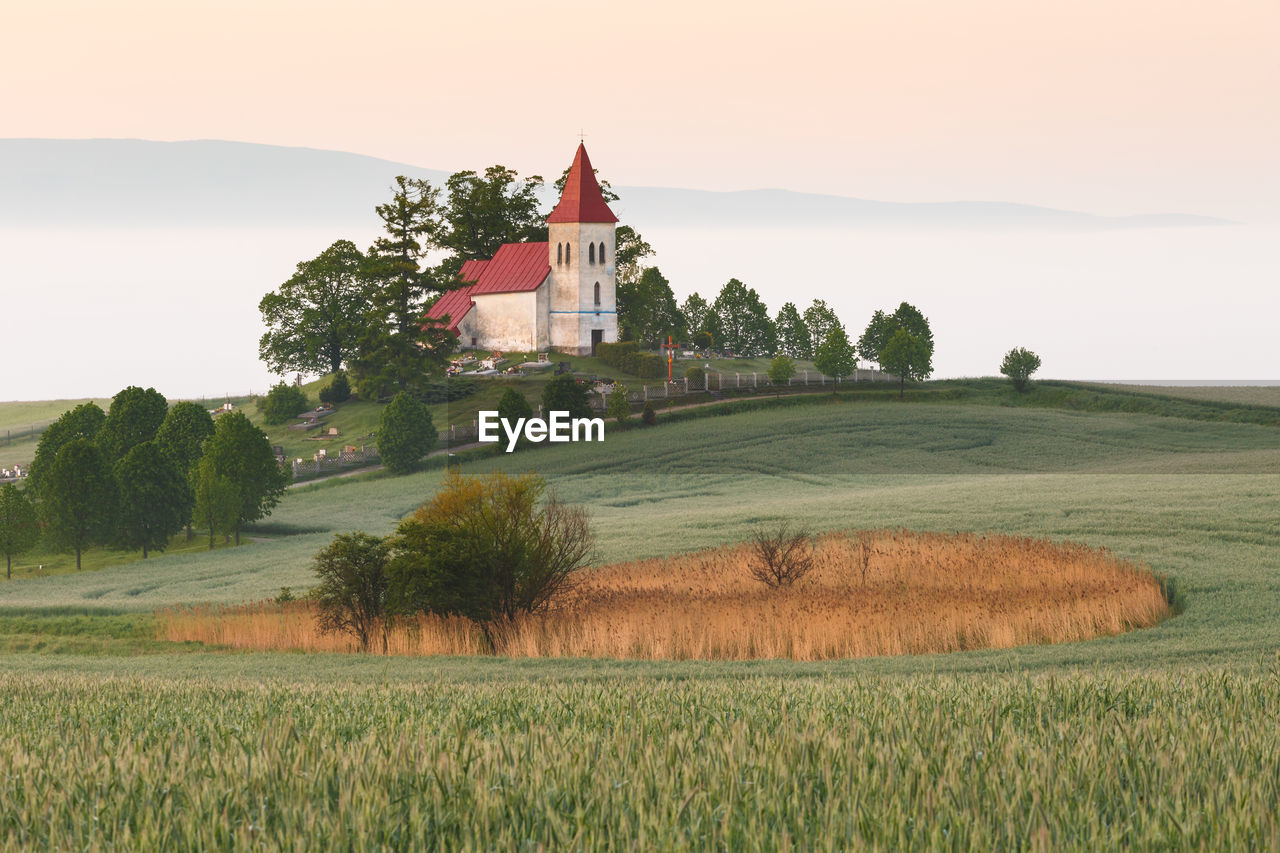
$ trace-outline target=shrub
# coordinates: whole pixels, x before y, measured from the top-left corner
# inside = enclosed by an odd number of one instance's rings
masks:
[[[1019,347],[1010,350],[1005,356],[1000,367],[1000,372],[1009,378],[1015,389],[1019,392],[1025,391],[1029,385],[1030,376],[1041,367],[1041,358],[1033,352],[1024,348]]]
[[[520,419],[532,418],[533,410],[526,397],[514,388],[508,388],[501,397],[497,405],[498,416],[514,424]]]
[[[425,405],[404,392],[400,392],[383,411],[380,417],[377,439],[379,453],[386,468],[394,474],[403,474],[412,471],[418,461],[430,451],[439,438],[429,411]]]
[[[639,353],[634,363],[634,374],[641,378],[658,379],[665,379],[667,372],[666,358],[650,353]]]
[[[788,522],[784,522],[772,530],[759,529],[754,533],[751,545],[752,561],[750,567],[752,577],[772,588],[789,587],[802,578],[812,570],[815,561],[808,532],[802,529],[793,529]]]
[[[648,426],[656,425],[656,412],[651,401],[646,401],[643,408],[641,419],[644,424]]]
[[[618,423],[622,423],[629,419],[631,414],[630,404],[626,387],[618,383],[608,396],[607,400],[606,415],[615,418]]]
[[[591,417],[592,412],[589,400],[589,388],[570,374],[562,374],[549,381],[544,387],[542,401],[544,414],[549,417],[549,413],[555,411],[567,411],[571,417]]]
[[[386,610],[388,543],[382,539],[360,532],[336,535],[333,542],[315,556],[315,572],[320,582],[313,593],[319,609],[318,626],[322,631],[350,633],[359,641],[362,650],[367,651],[375,630],[382,629],[383,652],[387,651]]]
[[[319,391],[319,398],[322,402],[336,405],[348,401],[351,396],[351,388],[349,380],[345,372],[338,371],[329,385]]]
[[[601,343],[597,345],[595,356],[611,367],[622,369],[621,361],[624,356],[637,351],[639,345],[634,341],[625,341],[614,343]]]
[[[591,561],[595,539],[583,508],[566,506],[553,498],[542,503],[545,481],[531,473],[513,478],[499,471],[483,477],[466,477],[451,469],[436,494],[400,525],[391,545],[395,550],[391,572],[394,581],[390,595],[395,612],[459,613],[477,622],[492,648],[496,651],[494,628],[509,624],[516,615],[544,610],[555,596],[568,588],[573,573]]]
[[[267,395],[257,401],[257,405],[262,412],[264,421],[271,426],[287,423],[301,413],[308,411],[312,407],[308,397],[300,387],[282,381],[271,388]]]
[[[691,384],[695,384],[701,385],[705,380],[706,373],[702,367],[694,365],[689,367],[685,371],[684,376]]]

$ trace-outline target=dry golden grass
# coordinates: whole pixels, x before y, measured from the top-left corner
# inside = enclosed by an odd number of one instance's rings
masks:
[[[603,657],[660,659],[726,659],[787,658],[805,660],[926,653],[1081,640],[1155,624],[1169,613],[1161,583],[1147,568],[1082,545],[1003,536],[880,530],[824,534],[814,539],[815,569],[792,588],[770,589],[750,578],[751,545],[726,546],[694,553],[607,566],[590,571],[547,612],[523,618],[498,633],[499,653],[517,657]],[[184,608],[161,611],[157,622],[161,639],[193,641],[243,648],[354,652],[357,644],[346,636],[320,634],[309,602],[226,608]],[[424,616],[389,630],[389,653],[415,655],[483,653],[479,631],[464,618]],[[858,559],[863,546],[869,555],[865,580]]]

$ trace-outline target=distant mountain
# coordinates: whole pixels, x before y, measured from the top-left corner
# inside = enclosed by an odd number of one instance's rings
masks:
[[[273,225],[288,226],[370,221],[374,205],[386,200],[393,177],[401,174],[442,183],[449,173],[351,153],[212,140],[191,141],[0,139],[0,224],[39,226]],[[623,221],[643,225],[782,228],[817,225],[916,228],[969,228],[1098,229],[1229,224],[1226,219],[1178,214],[1107,217],[1022,204],[978,201],[899,203],[769,189],[722,192],[653,187],[615,187],[622,200],[615,206]]]

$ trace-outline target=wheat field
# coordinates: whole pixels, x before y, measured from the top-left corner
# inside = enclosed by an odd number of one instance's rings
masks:
[[[530,615],[497,630],[496,652],[509,657],[588,657],[723,660],[782,658],[805,661],[941,652],[1082,640],[1155,624],[1170,612],[1162,584],[1147,568],[1083,545],[1023,537],[880,530],[834,532],[812,540],[813,571],[790,587],[770,588],[751,577],[755,555],[750,544],[726,546],[675,556],[615,564],[589,571],[546,612]],[[238,607],[165,608],[157,616],[158,638],[261,650],[355,651],[352,638],[319,632],[313,604],[302,601],[282,604],[267,602]],[[466,618],[423,615],[387,626],[387,652],[408,655],[471,655],[486,651],[479,631]]]

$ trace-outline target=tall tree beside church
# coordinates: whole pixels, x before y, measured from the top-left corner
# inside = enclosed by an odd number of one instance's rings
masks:
[[[813,348],[810,331],[794,303],[786,302],[780,309],[775,321],[775,326],[777,330],[779,351],[792,358],[812,358]]]
[[[267,331],[260,340],[259,355],[272,372],[281,375],[291,372],[314,374],[335,373],[354,355],[365,320],[367,296],[363,272],[366,261],[364,255],[350,240],[338,240],[312,259],[299,263],[294,274],[278,290],[263,297],[258,306]]]
[[[740,355],[752,357],[771,355],[776,352],[777,346],[776,330],[764,304],[755,290],[747,287],[737,279],[731,279],[723,288],[711,308],[711,314],[715,316],[719,333],[716,346]]]
[[[811,305],[804,311],[803,320],[809,331],[812,344],[812,350],[815,354],[818,348],[826,341],[833,330],[838,327],[843,330],[843,325],[833,310],[822,299],[815,299]]]
[[[168,404],[166,398],[152,387],[144,389],[136,386],[129,386],[116,394],[111,403],[105,420],[97,436],[97,442],[103,450],[111,464],[122,458],[135,446],[154,439],[168,412]]]
[[[634,340],[647,348],[654,348],[669,335],[682,337],[684,332],[684,322],[669,283],[656,266],[644,270],[637,282],[625,284],[619,280],[617,287],[618,320],[623,340]]]
[[[545,217],[539,210],[538,190],[543,186],[543,179],[538,174],[521,179],[517,172],[501,165],[493,165],[480,175],[473,171],[458,172],[446,179],[447,201],[442,209],[443,227],[439,244],[451,254],[437,269],[438,277],[447,287],[454,283],[463,263],[468,260],[492,258],[503,243],[547,240]]]
[[[95,441],[106,419],[106,414],[97,404],[91,402],[81,404],[64,413],[44,430],[37,445],[26,486],[37,500],[43,497],[47,476],[60,450],[67,444],[79,438]]]
[[[439,190],[426,181],[398,176],[392,201],[375,207],[386,233],[376,241],[365,256],[364,273],[369,289],[369,306],[358,345],[358,354],[350,366],[363,398],[376,399],[406,390],[415,391],[427,382],[429,374],[442,368],[455,339],[441,324],[424,320],[427,297],[440,290],[431,270],[422,267],[428,250],[440,246],[443,229]]]
[[[695,291],[682,303],[681,308],[685,326],[691,336],[700,331],[708,330],[708,321],[711,316],[710,305]]]
[[[644,259],[653,256],[654,250],[631,226],[621,225],[616,228],[614,257],[617,283],[619,287],[638,282],[640,277],[647,268],[644,264]]]

